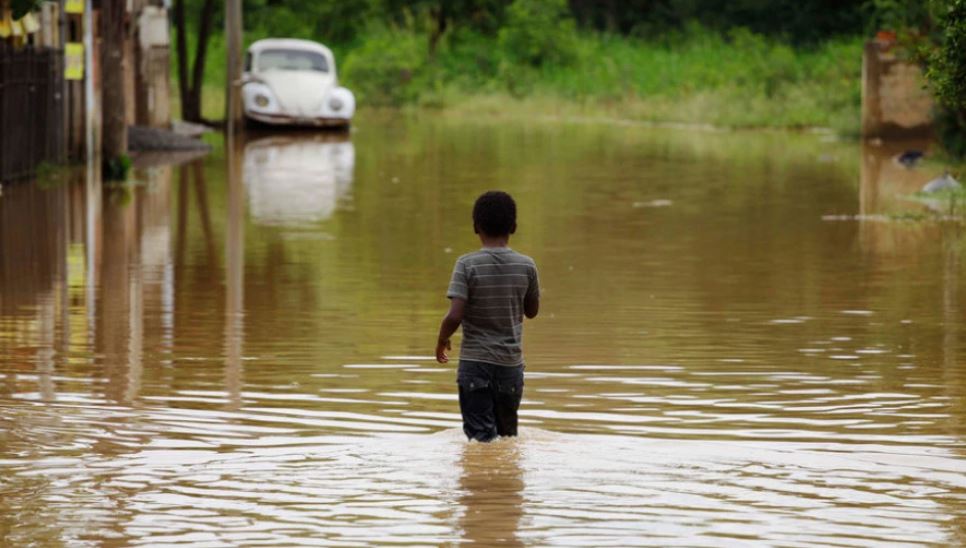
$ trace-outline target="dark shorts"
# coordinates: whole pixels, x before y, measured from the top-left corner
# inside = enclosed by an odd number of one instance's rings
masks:
[[[521,401],[524,383],[523,376],[524,366],[504,366],[472,361],[460,360],[458,369],[457,380],[459,388],[459,400],[464,432],[469,440],[490,441],[499,436],[516,436],[518,419],[517,414]]]

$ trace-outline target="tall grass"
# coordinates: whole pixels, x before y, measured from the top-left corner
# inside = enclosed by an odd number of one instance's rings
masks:
[[[361,45],[348,53],[344,81],[360,95],[361,104],[417,105],[469,111],[485,107],[498,114],[502,102],[508,112],[516,113],[513,102],[523,102],[531,112],[601,114],[636,120],[714,124],[727,127],[829,127],[844,133],[855,133],[859,124],[861,59],[861,39],[834,40],[809,49],[798,49],[741,29],[724,36],[694,26],[683,33],[652,41],[608,35],[580,33],[573,42],[575,51],[569,63],[534,66],[512,62],[494,40],[476,35],[455,36],[432,58],[425,54],[425,41],[420,34],[398,29],[382,29],[368,34]],[[393,54],[383,53],[393,44]]]

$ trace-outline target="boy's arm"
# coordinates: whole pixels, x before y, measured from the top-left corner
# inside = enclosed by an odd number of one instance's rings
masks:
[[[441,322],[436,348],[436,358],[439,363],[448,363],[448,358],[446,351],[451,349],[451,345],[450,338],[460,325],[464,315],[466,301],[461,298],[455,297],[451,299],[451,308]]]
[[[529,275],[529,286],[524,298],[524,314],[529,319],[535,318],[538,314],[539,310],[540,298],[539,277],[535,265]]]
[[[529,319],[535,318],[538,314],[540,301],[539,294],[534,294],[526,296],[524,303],[524,312],[525,316]]]

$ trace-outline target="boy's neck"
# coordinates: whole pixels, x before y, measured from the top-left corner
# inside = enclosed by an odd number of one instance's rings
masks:
[[[504,248],[508,247],[509,241],[509,235],[499,236],[490,236],[481,232],[478,234],[483,247],[484,248]]]

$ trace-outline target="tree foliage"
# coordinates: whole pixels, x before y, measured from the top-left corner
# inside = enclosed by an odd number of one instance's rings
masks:
[[[937,46],[930,56],[927,74],[934,88],[938,100],[945,106],[959,115],[966,127],[966,0],[952,0],[945,11],[940,14],[939,19],[940,34]]]
[[[15,20],[19,19],[31,11],[34,11],[40,8],[41,0],[12,0],[10,6],[13,19]]]
[[[966,158],[966,0],[950,0],[946,9],[941,12],[938,18],[939,37],[935,48],[928,59],[927,75],[943,111],[940,115],[939,124],[940,136],[949,152],[960,158]]]
[[[735,27],[744,27],[757,34],[784,39],[794,43],[813,43],[832,36],[856,34],[864,30],[869,0],[731,0],[724,2],[717,0],[570,0],[570,6],[581,27],[623,34],[633,34],[643,37],[659,37],[669,31],[679,30],[690,24],[697,23],[712,30],[725,31]]]

